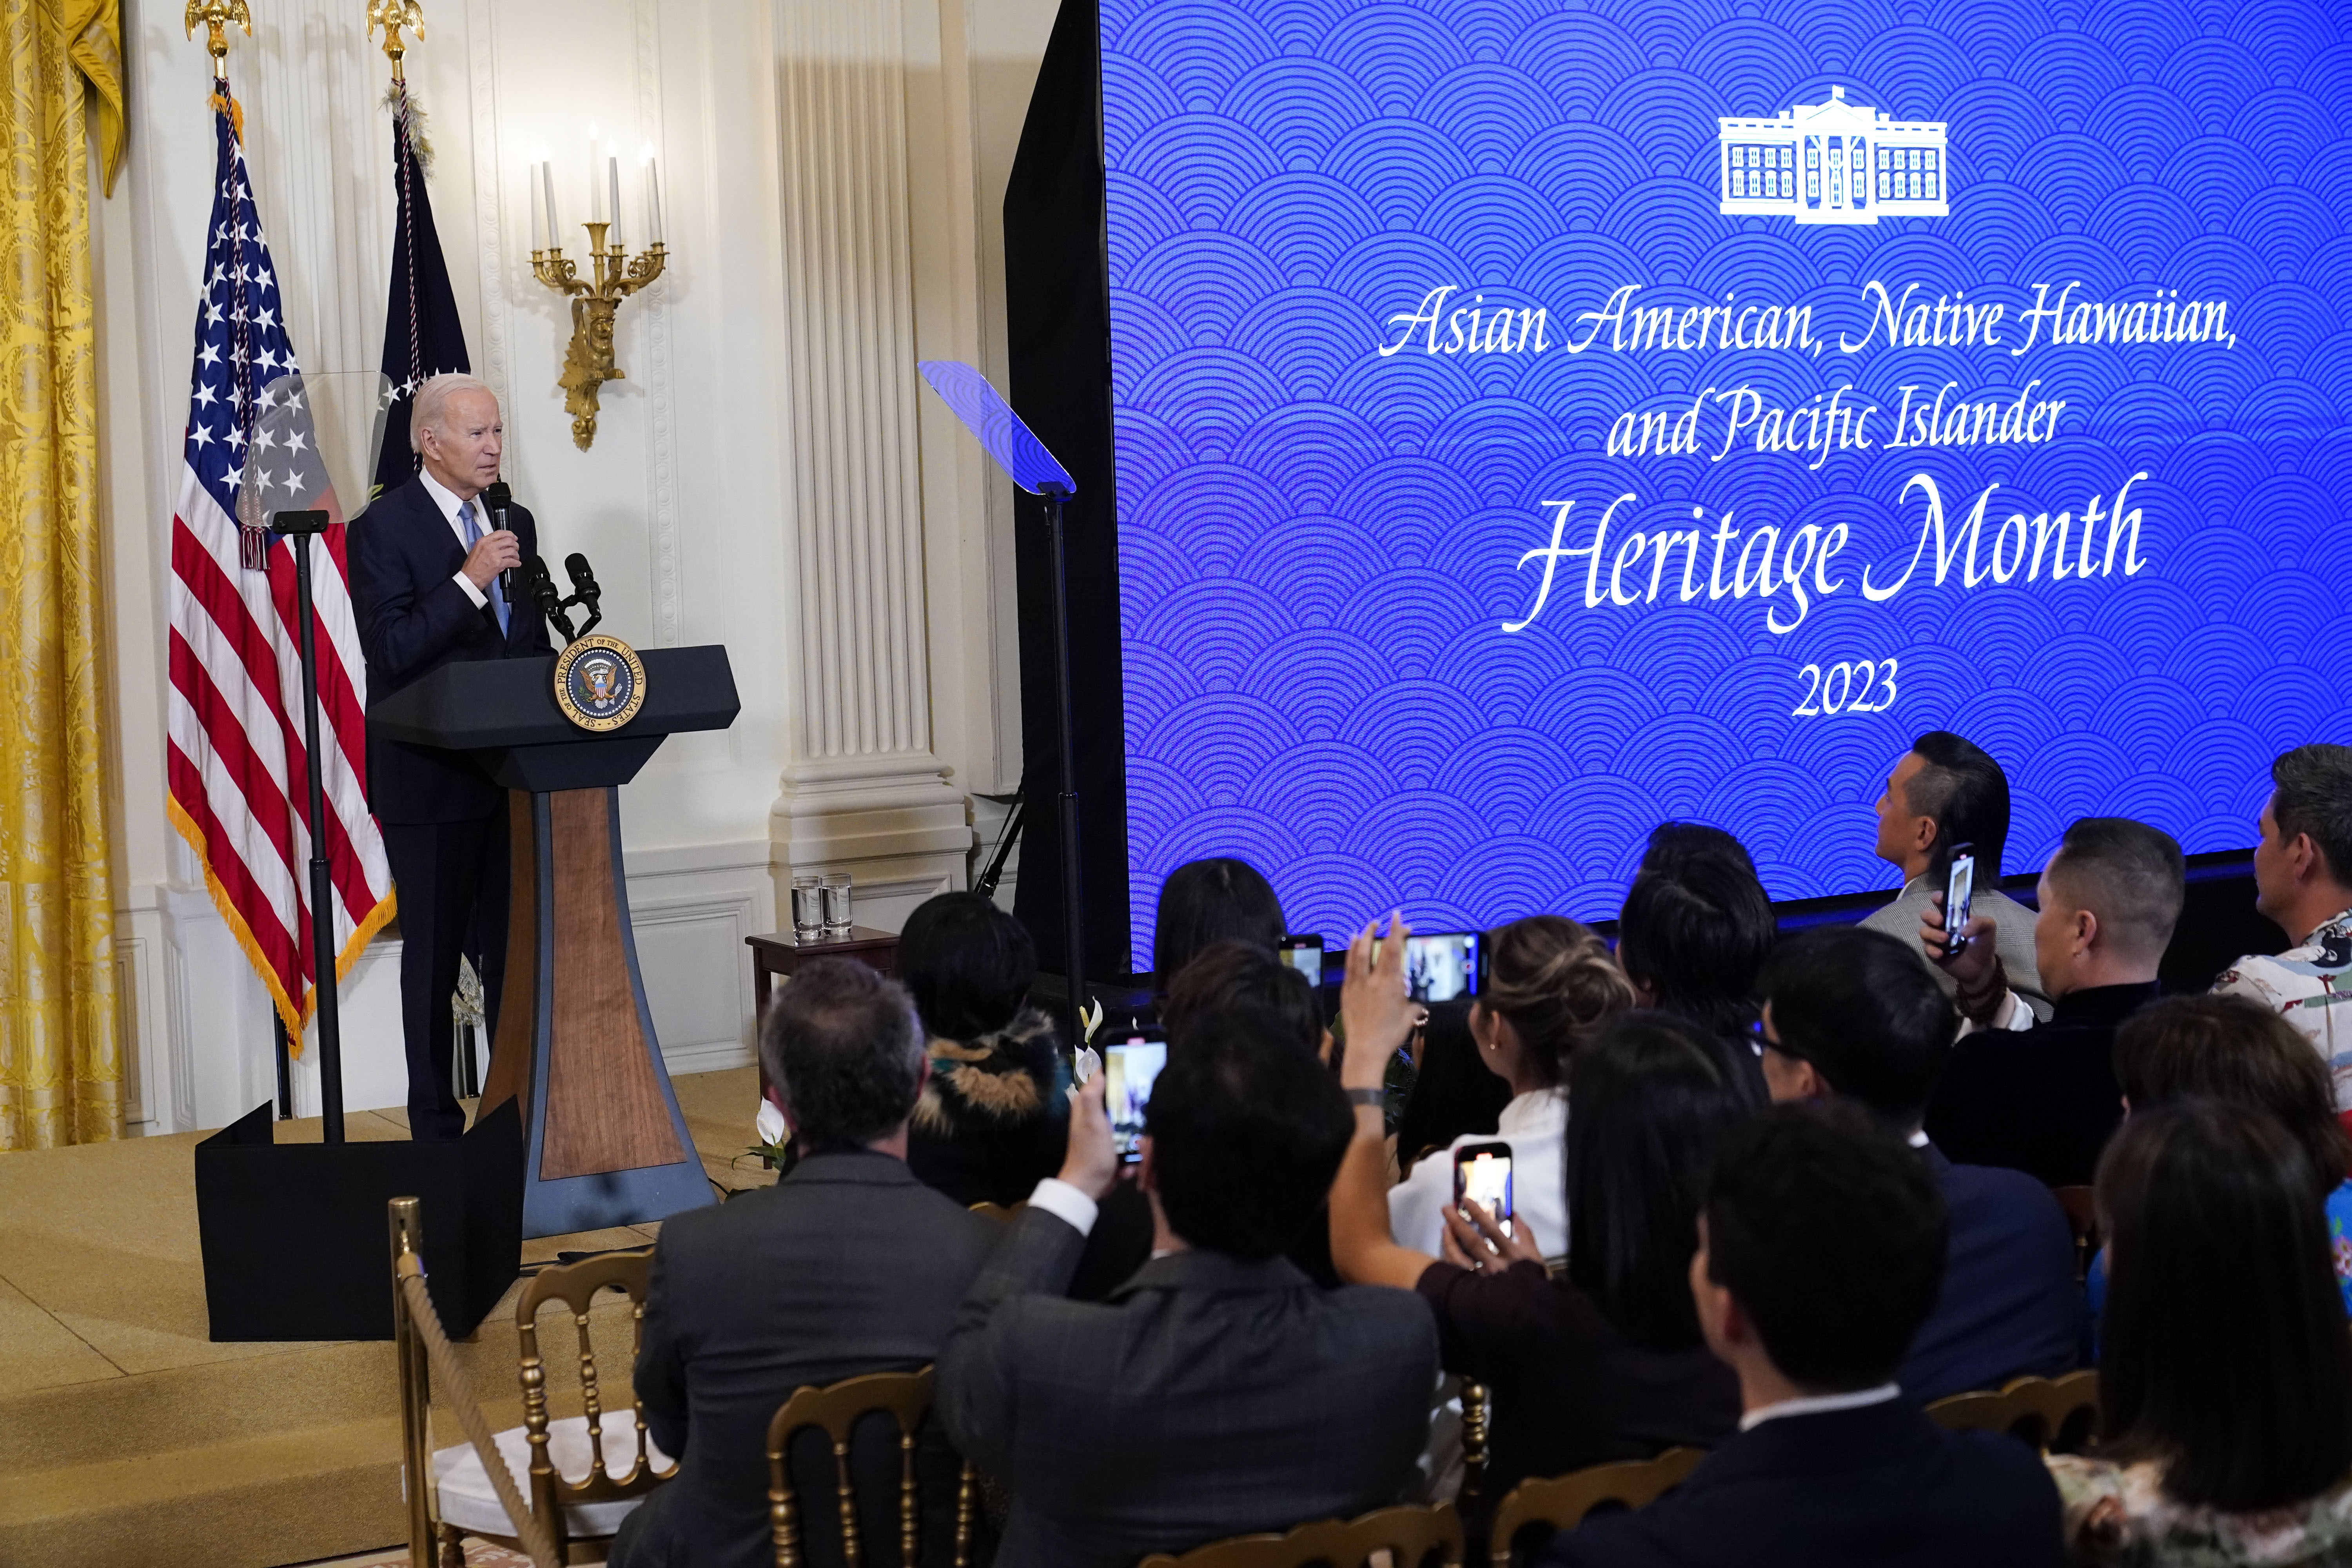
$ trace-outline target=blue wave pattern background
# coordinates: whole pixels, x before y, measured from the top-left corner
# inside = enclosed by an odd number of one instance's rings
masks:
[[[1105,0],[1102,9],[1133,926],[1140,969],[1166,871],[1202,854],[1240,854],[1271,876],[1295,930],[1340,933],[1398,904],[1423,929],[1483,927],[1534,910],[1613,915],[1650,826],[1667,816],[1716,821],[1743,837],[1777,899],[1892,886],[1870,846],[1883,776],[1916,732],[1950,727],[2000,757],[2016,791],[2008,870],[2037,868],[2077,815],[2129,814],[2171,830],[2190,852],[2250,845],[2276,751],[2342,733],[2352,678],[2352,538],[2337,492],[2352,470],[2352,5],[2320,4],[1635,0]],[[2051,444],[1791,457],[1607,458],[1602,446],[1620,412],[1686,408],[1702,387],[1745,384],[1791,406],[1849,382],[1886,410],[1907,383],[2008,400],[2032,378],[2070,407]],[[1951,215],[1837,227],[1718,215],[1717,120],[1825,101],[1832,86],[1890,116],[1948,122]],[[1612,538],[1733,510],[1738,527],[1850,524],[1848,586],[1777,637],[1752,599],[1650,604],[1586,609],[1582,562],[1567,562],[1536,624],[1506,635],[1533,603],[1549,500],[1575,495],[1571,542],[1625,489]],[[1919,531],[1913,474],[1932,475],[1956,523],[1988,483],[1987,534],[2011,511],[2081,510],[2140,469],[2143,573],[2081,582],[1927,586],[1927,564],[1884,605],[1853,591],[1863,562],[1900,568]],[[1825,353],[1565,353],[1575,318],[1628,282],[1644,304],[1811,303]],[[2084,299],[2225,298],[2237,345],[2010,347],[2036,281]],[[1836,332],[1864,330],[1864,281],[2008,305],[2000,348],[1835,351]],[[1551,353],[1463,356],[1374,352],[1443,283],[1496,305],[1549,308]],[[1801,664],[1896,658],[1891,711],[1797,719]]]

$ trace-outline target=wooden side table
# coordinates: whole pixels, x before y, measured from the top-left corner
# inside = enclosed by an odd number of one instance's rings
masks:
[[[763,1021],[772,994],[772,976],[791,978],[805,962],[823,957],[850,957],[859,959],[885,975],[893,973],[898,938],[896,933],[870,928],[854,927],[849,937],[799,942],[790,931],[746,937],[745,941],[751,952],[755,994],[755,1017]]]

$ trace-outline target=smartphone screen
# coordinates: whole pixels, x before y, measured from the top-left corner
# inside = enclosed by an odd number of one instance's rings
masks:
[[[1465,1144],[1454,1152],[1454,1173],[1457,1206],[1464,1201],[1474,1201],[1504,1223],[1507,1234],[1513,1209],[1511,1146],[1504,1141]]]
[[[1314,986],[1321,986],[1324,952],[1322,937],[1318,934],[1286,935],[1278,945],[1277,955],[1282,963],[1302,973]]]
[[[1140,1141],[1145,1129],[1145,1112],[1156,1078],[1166,1062],[1166,1041],[1151,1036],[1139,1034],[1108,1045],[1103,1051],[1108,1111],[1112,1127],[1115,1145],[1123,1163],[1140,1159]]]
[[[1962,844],[1955,847],[1949,866],[1944,909],[1948,952],[1958,952],[1966,945],[1966,938],[1960,934],[1970,918],[1972,900],[1974,861],[1972,845]]]
[[[1478,989],[1481,936],[1477,931],[1411,936],[1406,940],[1405,975],[1408,993],[1417,1002],[1444,1002],[1475,994]]]

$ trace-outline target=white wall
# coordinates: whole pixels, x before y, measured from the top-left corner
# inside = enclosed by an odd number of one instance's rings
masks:
[[[657,1030],[674,1072],[747,1060],[752,1017],[744,935],[774,929],[793,869],[847,868],[857,880],[860,923],[887,925],[971,871],[975,793],[1009,792],[1021,772],[1008,489],[912,371],[918,354],[980,362],[1003,384],[1001,193],[1054,5],[1035,0],[427,0],[427,36],[407,58],[436,157],[430,191],[476,368],[505,402],[509,482],[537,516],[547,557],[584,550],[606,589],[606,629],[641,647],[724,643],[744,705],[730,732],[673,738],[622,798],[632,915]],[[125,0],[133,123],[126,171],[97,220],[119,895],[118,948],[137,1126],[148,1131],[220,1125],[272,1092],[268,1005],[162,812],[165,574],[212,153],[205,50],[183,37],[180,5]],[[366,413],[379,356],[393,217],[385,62],[352,0],[280,0],[230,54],[261,214],[283,284],[290,331],[343,462],[346,502],[365,489]],[[594,447],[576,450],[555,379],[570,326],[566,304],[530,277],[527,161],[551,155],[576,257],[592,120],[625,153],[651,142],[665,173],[670,258],[666,278],[623,307]],[[402,1100],[395,939],[374,945],[343,985],[347,1103],[357,1108]],[[305,1063],[297,1100],[315,1104],[315,1068]],[[989,840],[1000,814],[976,803]]]

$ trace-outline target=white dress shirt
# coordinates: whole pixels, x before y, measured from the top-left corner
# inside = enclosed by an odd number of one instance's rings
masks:
[[[1570,1110],[1564,1089],[1542,1089],[1517,1095],[1502,1110],[1495,1134],[1465,1134],[1447,1150],[1425,1155],[1389,1194],[1391,1237],[1398,1245],[1443,1258],[1444,1210],[1454,1197],[1453,1150],[1469,1143],[1500,1141],[1511,1144],[1513,1211],[1528,1223],[1548,1260],[1566,1257],[1569,1243],[1562,1146]]]
[[[1834,1394],[1809,1396],[1779,1402],[1747,1412],[1741,1418],[1740,1430],[1744,1433],[1765,1422],[1782,1417],[1830,1413],[1865,1407],[1892,1401],[1900,1395],[1899,1384],[1891,1382],[1870,1389]]]
[[[1098,1215],[1097,1202],[1075,1186],[1055,1176],[1040,1179],[1029,1200],[1030,1207],[1041,1209],[1064,1220],[1083,1237],[1088,1235]]]
[[[426,468],[420,466],[419,476],[428,494],[439,507],[462,549],[471,550],[466,525],[457,514],[466,501],[440,483]],[[453,577],[478,609],[488,603],[486,592],[473,583],[462,569]],[[492,530],[477,496],[473,501],[478,525],[485,534]]]

